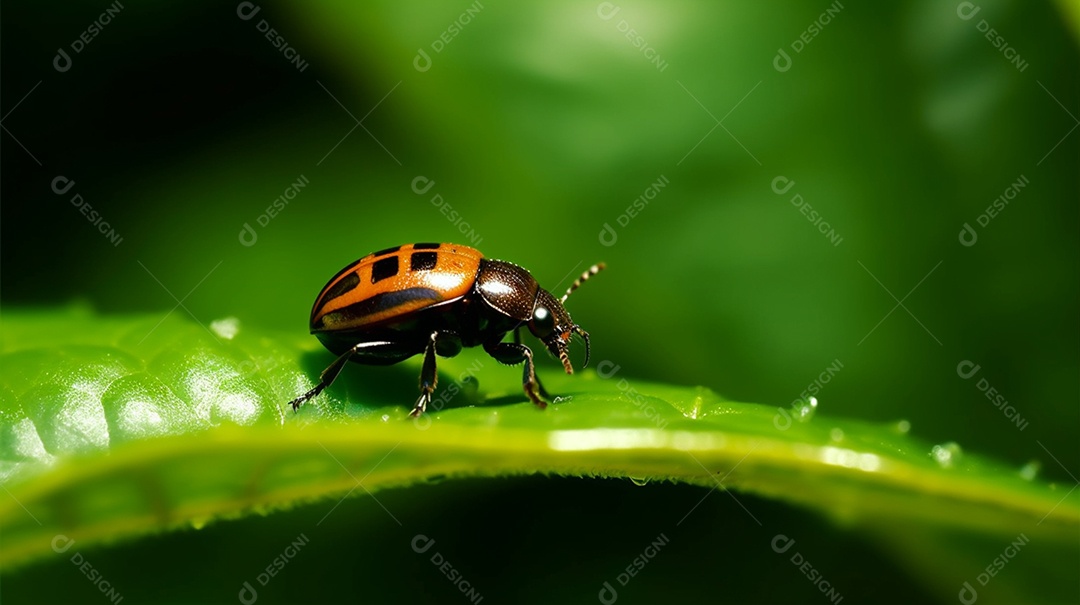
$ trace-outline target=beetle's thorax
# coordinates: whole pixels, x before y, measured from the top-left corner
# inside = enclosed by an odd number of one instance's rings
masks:
[[[483,259],[480,263],[480,268],[477,275],[475,288],[487,304],[499,312],[513,319],[524,322],[531,318],[539,287],[536,281],[527,270],[512,263],[498,260]]]

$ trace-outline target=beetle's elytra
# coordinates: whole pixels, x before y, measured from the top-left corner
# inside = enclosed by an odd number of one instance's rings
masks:
[[[436,385],[436,354],[447,358],[457,355],[463,347],[480,346],[502,364],[513,365],[524,362],[523,392],[541,409],[550,398],[535,373],[532,351],[521,342],[520,331],[524,325],[561,361],[567,374],[574,372],[567,353],[573,333],[584,339],[587,366],[590,346],[588,333],[573,321],[562,304],[576,288],[605,267],[602,262],[592,266],[579,277],[559,300],[541,287],[526,269],[506,261],[487,259],[475,248],[448,243],[416,243],[385,249],[361,258],[338,272],[317,295],[310,317],[310,330],[338,358],[322,372],[318,385],[289,403],[295,410],[329,386],[348,361],[374,365],[389,365],[421,353],[425,355],[420,378],[420,395],[409,415],[418,416],[425,411]],[[501,342],[513,330],[514,342]]]

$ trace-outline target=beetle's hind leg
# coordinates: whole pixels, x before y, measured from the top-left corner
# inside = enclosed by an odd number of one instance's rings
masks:
[[[289,402],[294,411],[298,411],[299,407],[316,396],[332,384],[348,361],[356,354],[365,349],[389,346],[395,345],[393,343],[384,341],[360,343],[351,348],[332,362],[320,375],[320,381],[316,386],[299,397]]]

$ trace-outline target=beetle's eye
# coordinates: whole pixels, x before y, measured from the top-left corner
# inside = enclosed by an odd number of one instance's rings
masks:
[[[546,336],[554,330],[554,317],[546,307],[538,306],[534,310],[532,323],[536,334],[540,337]]]

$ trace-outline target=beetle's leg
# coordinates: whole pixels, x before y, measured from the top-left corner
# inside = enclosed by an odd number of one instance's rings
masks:
[[[420,377],[420,389],[421,393],[412,410],[409,415],[412,417],[417,417],[423,414],[431,400],[431,395],[435,388],[437,383],[436,352],[436,340],[439,333],[436,331],[432,331],[429,341],[425,349],[424,360]]]
[[[515,365],[524,361],[525,365],[523,373],[523,388],[530,400],[542,410],[548,405],[539,393],[540,389],[535,372],[532,351],[524,344],[493,341],[484,344],[484,350],[502,364]]]
[[[302,404],[303,404],[316,396],[332,384],[350,358],[356,353],[364,349],[382,346],[393,345],[394,343],[382,341],[372,342],[359,343],[341,355],[333,362],[321,373],[319,382],[316,386],[299,397],[289,402],[295,413]]]
[[[534,373],[534,378],[537,388],[538,393],[542,399],[547,400],[552,399],[551,395],[547,392],[539,378],[539,375]],[[514,343],[518,345],[522,345],[520,331],[522,327],[520,324],[514,331]]]

